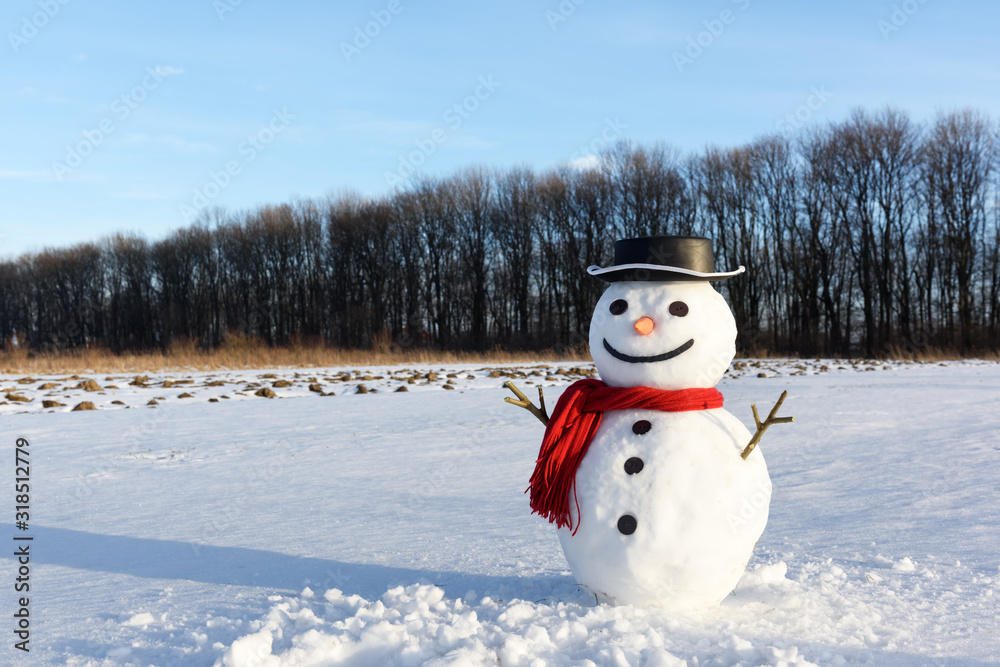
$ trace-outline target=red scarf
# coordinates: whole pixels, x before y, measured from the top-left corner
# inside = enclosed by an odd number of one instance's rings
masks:
[[[723,404],[723,395],[716,388],[696,388],[670,391],[641,386],[624,388],[608,387],[601,380],[586,379],[575,382],[567,388],[560,398],[548,423],[534,471],[530,480],[530,505],[533,511],[560,527],[567,525],[577,531],[572,525],[569,504],[569,492],[572,487],[579,515],[579,506],[574,485],[575,474],[599,426],[603,412],[611,410],[640,409],[674,412],[721,408]]]

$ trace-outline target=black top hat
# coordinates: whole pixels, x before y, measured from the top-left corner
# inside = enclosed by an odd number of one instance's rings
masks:
[[[727,279],[746,271],[742,264],[737,270],[723,273],[715,272],[713,251],[711,239],[699,237],[663,236],[619,240],[615,242],[614,265],[608,267],[590,266],[587,270],[590,275],[597,276],[608,282],[627,281],[718,281]]]

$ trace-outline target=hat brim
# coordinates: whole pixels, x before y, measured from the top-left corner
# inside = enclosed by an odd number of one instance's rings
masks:
[[[742,273],[746,270],[741,264],[737,270],[726,272],[705,273],[687,269],[654,264],[638,263],[602,267],[594,265],[587,268],[588,274],[609,282],[625,281],[629,280],[636,281],[722,281]]]

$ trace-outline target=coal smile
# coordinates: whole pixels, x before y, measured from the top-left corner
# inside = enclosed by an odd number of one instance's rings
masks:
[[[650,356],[633,356],[622,353],[612,347],[605,338],[603,342],[605,349],[615,358],[628,363],[650,363],[664,361],[671,359],[681,354],[691,348],[695,342],[692,338],[673,350],[662,354]]]

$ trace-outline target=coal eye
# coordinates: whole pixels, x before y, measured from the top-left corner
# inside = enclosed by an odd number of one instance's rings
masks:
[[[684,302],[680,301],[675,302],[671,303],[668,310],[670,314],[679,317],[683,317],[687,315],[689,311],[689,307]]]
[[[612,314],[617,316],[623,313],[627,310],[628,306],[627,301],[622,299],[618,299],[611,303],[609,309]]]

